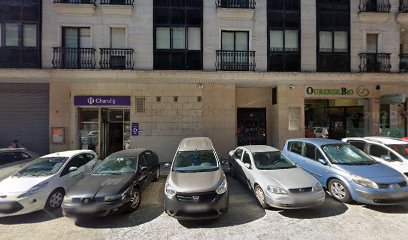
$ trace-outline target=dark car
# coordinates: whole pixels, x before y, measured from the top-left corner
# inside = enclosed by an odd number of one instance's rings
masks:
[[[160,176],[160,169],[158,157],[153,151],[144,149],[133,149],[129,150],[123,150],[110,155],[97,167],[87,176],[77,183],[67,192],[62,205],[63,215],[69,217],[85,217],[104,216],[115,213],[124,212],[130,213],[134,211],[139,207],[142,197],[142,191],[153,181],[157,181]]]

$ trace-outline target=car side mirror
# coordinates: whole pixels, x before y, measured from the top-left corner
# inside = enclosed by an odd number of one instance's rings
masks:
[[[171,166],[171,164],[169,163],[165,163],[164,166],[164,168],[170,168]]]
[[[73,166],[69,168],[68,171],[69,172],[73,172],[79,169],[77,168],[79,167],[75,167]]]
[[[388,155],[381,155],[381,159],[385,160],[386,161],[391,161],[391,157]]]
[[[229,156],[233,157],[233,156],[235,152],[236,151],[232,150],[230,151],[229,152]]]
[[[319,158],[321,159],[317,159],[319,160],[317,161],[323,165],[327,165],[327,162],[323,159]]]
[[[251,164],[247,163],[244,163],[244,165],[246,168],[251,169]]]

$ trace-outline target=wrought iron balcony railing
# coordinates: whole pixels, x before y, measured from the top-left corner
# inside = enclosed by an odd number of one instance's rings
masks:
[[[408,72],[408,54],[400,54],[400,72]]]
[[[100,49],[101,59],[99,63],[100,63],[101,69],[133,69],[134,67],[134,63],[133,56],[134,50],[132,49],[126,49],[106,48],[102,48]]]
[[[364,12],[390,12],[391,6],[389,0],[360,0],[359,5],[359,13]]]
[[[52,63],[54,68],[71,69],[94,69],[96,64],[95,57],[95,48],[73,48],[57,47],[53,47],[53,58]]]
[[[134,0],[100,0],[100,4],[103,5],[129,5],[133,6],[134,2]]]
[[[255,58],[255,51],[233,51],[221,50],[217,50],[216,53],[216,70],[229,71],[255,71],[256,67]]]
[[[77,4],[96,4],[96,0],[54,0],[54,3],[60,3]]]
[[[216,0],[216,6],[222,8],[236,8],[251,9],[255,9],[256,3],[256,1],[254,0]]]
[[[399,7],[399,11],[402,13],[408,13],[408,0],[400,0]]]
[[[359,54],[360,58],[360,71],[363,72],[390,72],[391,68],[391,64],[390,60],[391,54],[389,53],[361,53]]]

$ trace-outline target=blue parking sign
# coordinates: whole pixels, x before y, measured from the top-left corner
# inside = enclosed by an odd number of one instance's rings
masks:
[[[138,136],[139,134],[139,123],[132,123],[132,136]]]

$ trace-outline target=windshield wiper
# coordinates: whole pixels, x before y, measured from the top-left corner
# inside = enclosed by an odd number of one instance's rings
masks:
[[[274,168],[271,170],[280,169],[287,169],[296,168],[296,166],[285,166],[287,167],[282,167]]]

